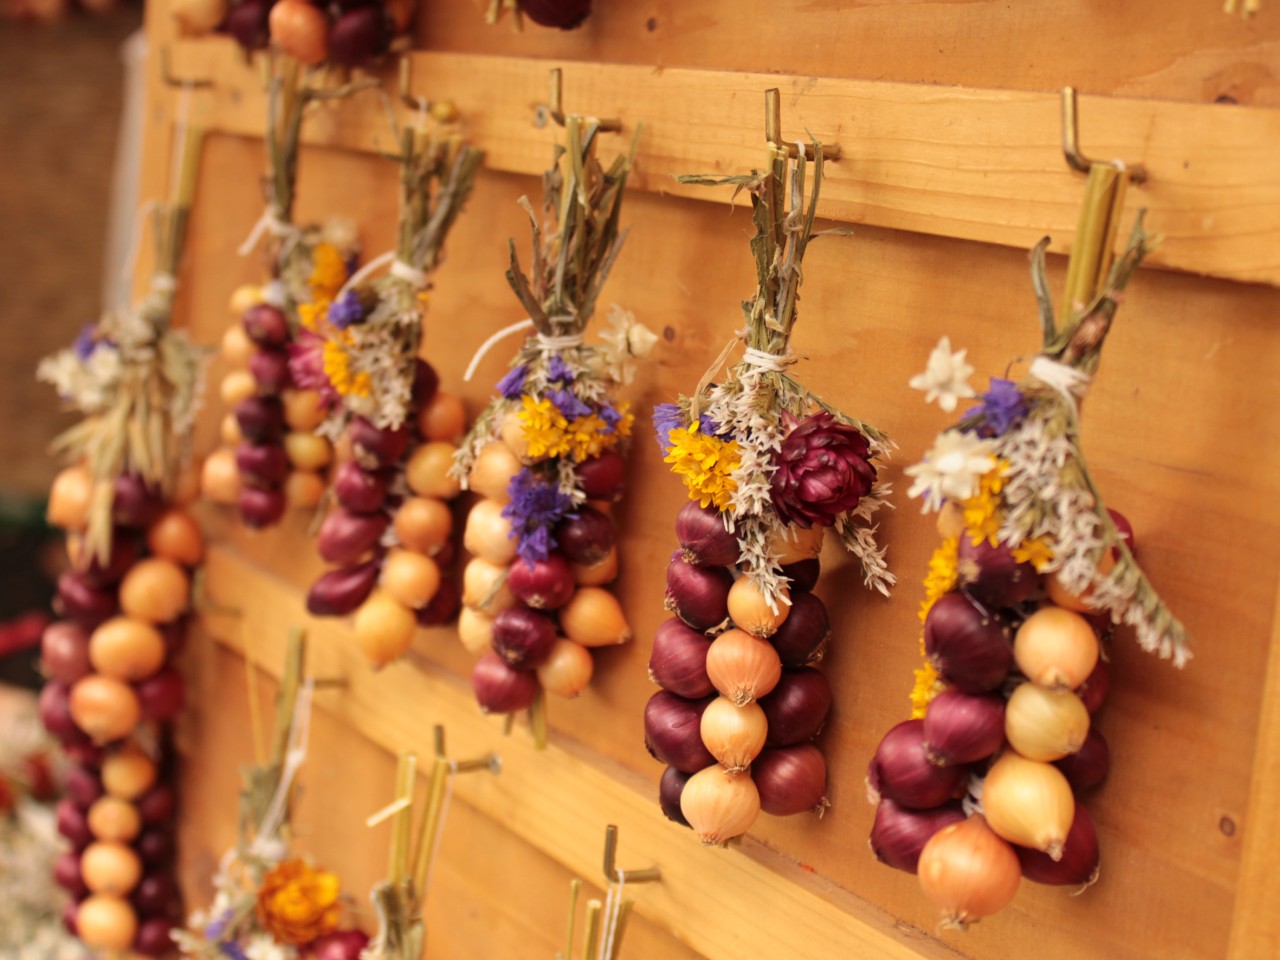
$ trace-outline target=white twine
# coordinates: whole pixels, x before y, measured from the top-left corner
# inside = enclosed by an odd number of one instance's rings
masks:
[[[177,284],[177,280],[174,275],[166,273],[159,273],[152,276],[150,280],[150,285],[153,291],[163,294],[171,294],[176,290]]]
[[[255,249],[264,232],[268,232],[273,236],[279,238],[287,238],[291,241],[295,241],[299,233],[298,228],[292,224],[278,218],[272,205],[268,204],[263,213],[255,223],[246,239],[237,249],[238,256],[246,256]]]
[[[394,251],[389,251],[370,260],[352,275],[340,289],[334,298],[335,302],[339,301],[349,290],[357,285],[367,277],[380,268],[394,259],[396,255]]]
[[[287,302],[287,291],[282,281],[275,279],[265,284],[262,289],[262,302],[280,309],[285,309]]]
[[[494,346],[511,335],[520,331],[535,328],[532,319],[527,318],[501,329],[491,336],[479,347],[468,365],[464,374],[464,382],[470,382],[481,361]],[[535,341],[538,348],[544,352],[558,352],[582,346],[583,334],[573,334],[554,336],[538,334]],[[569,319],[566,317],[556,317],[551,319]]]
[[[421,290],[429,286],[430,278],[427,273],[396,257],[392,262],[389,272],[393,276],[408,283]]]
[[[1074,367],[1061,363],[1043,355],[1038,355],[1031,363],[1029,373],[1061,394],[1075,412],[1078,398],[1083,396],[1091,380],[1090,376]]]
[[[613,955],[625,885],[625,872],[620,868],[616,868],[617,880],[616,884],[611,883],[607,895],[604,909],[605,925],[605,930],[600,942],[597,960],[609,960]]]
[[[306,758],[308,747],[312,697],[314,689],[314,680],[308,677],[299,688],[294,714],[289,731],[287,750],[283,759],[280,781],[250,849],[259,856],[265,856],[276,842],[276,835],[283,824],[293,781]]]
[[[767,372],[781,372],[789,365],[794,362],[794,357],[789,353],[781,355],[771,353],[746,346],[743,356],[743,362]]]
[[[396,251],[392,250],[379,255],[365,264],[350,277],[339,291],[334,300],[338,301],[350,290],[358,285],[383,266],[390,264],[389,273],[393,276],[411,284],[418,289],[425,289],[430,283],[429,275],[398,258]]]
[[[421,902],[426,902],[434,874],[436,863],[442,846],[445,826],[454,789],[454,785],[458,769],[456,760],[448,759],[449,772],[447,776],[445,792],[442,801],[440,817],[436,830],[420,897]]]

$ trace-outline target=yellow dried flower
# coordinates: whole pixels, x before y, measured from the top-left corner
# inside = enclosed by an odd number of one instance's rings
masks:
[[[910,697],[912,706],[911,719],[923,719],[930,703],[945,687],[933,665],[927,661],[915,673],[915,683]]]
[[[999,545],[998,535],[1003,519],[1001,512],[1001,493],[1009,464],[1005,461],[997,461],[995,467],[980,478],[978,493],[961,503],[966,529],[974,547],[986,540],[993,546]]]
[[[738,443],[732,440],[727,441],[699,433],[699,423],[695,421],[689,428],[678,428],[671,431],[668,436],[671,447],[665,459],[674,473],[682,477],[692,499],[698,500],[703,508],[713,504],[720,510],[727,509],[738,485],[732,475],[740,463]]]
[[[1025,562],[1031,563],[1037,572],[1043,572],[1044,568],[1053,560],[1053,552],[1044,536],[1025,540],[1022,544],[1012,550],[1012,557],[1020,563]]]
[[[326,317],[331,301],[327,299],[320,299],[310,303],[299,303],[297,307],[300,323],[302,327],[313,332],[318,332],[322,322]]]
[[[923,624],[936,600],[955,589],[957,581],[958,537],[949,537],[942,541],[931,556],[924,581],[925,596],[920,606],[919,617]],[[923,630],[919,638],[920,655],[925,660],[921,667],[915,671],[915,683],[910,697],[912,705],[912,719],[922,718],[929,704],[935,696],[945,688],[936,670],[926,657]]]
[[[623,402],[616,407],[620,415],[619,419],[615,426],[614,434],[620,439],[628,439],[631,435],[635,419],[634,415],[631,411],[631,406],[629,402]]]
[[[548,398],[537,399],[527,394],[521,397],[521,408],[517,415],[521,424],[523,436],[528,446],[528,456],[534,459],[562,456],[570,452],[571,446],[565,431],[569,428],[568,421]]]
[[[372,392],[372,380],[367,372],[352,373],[350,359],[346,344],[350,337],[344,333],[341,340],[329,339],[324,344],[322,358],[324,373],[335,390],[343,396],[368,397]]]
[[[575,462],[580,462],[598,455],[604,450],[617,444],[617,436],[605,432],[608,427],[604,420],[593,414],[578,417],[568,424],[565,433],[565,441]]]
[[[320,242],[314,249],[312,255],[312,271],[309,278],[309,284],[314,300],[333,300],[346,282],[348,276],[345,261],[337,247],[327,242]]]
[[[317,870],[301,860],[290,860],[281,863],[267,873],[257,894],[255,910],[258,920],[266,931],[279,942],[296,946],[302,946],[336,930],[340,919],[340,881],[335,874]]]

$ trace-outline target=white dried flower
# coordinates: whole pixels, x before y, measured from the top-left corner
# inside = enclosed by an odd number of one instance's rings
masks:
[[[941,409],[949,413],[954,411],[959,400],[976,397],[976,393],[967,381],[974,372],[974,367],[965,361],[967,350],[952,351],[949,337],[943,336],[930,355],[925,371],[912,377],[909,381],[911,388],[926,391],[926,403],[931,403],[936,399]]]
[[[910,497],[923,497],[922,512],[940,509],[945,499],[960,500],[969,499],[978,492],[980,478],[996,466],[993,441],[981,439],[976,433],[949,430],[939,434],[932,449],[927,452],[920,463],[905,468],[904,473],[916,478],[908,493]]]

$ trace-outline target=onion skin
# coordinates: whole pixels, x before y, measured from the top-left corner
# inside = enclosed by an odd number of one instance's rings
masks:
[[[785,622],[770,639],[784,667],[801,667],[821,661],[831,635],[831,626],[825,606],[822,601],[811,593],[793,593],[791,597],[791,611]]]
[[[621,499],[625,485],[625,462],[621,455],[612,449],[586,460],[577,465],[578,484],[589,500],[616,502]]]
[[[1110,751],[1107,742],[1101,733],[1091,728],[1080,750],[1054,762],[1054,766],[1061,771],[1076,794],[1084,793],[1095,788],[1104,782],[1109,772],[1110,764]],[[1081,808],[1077,804],[1077,817]]]
[[[39,710],[42,722],[48,732],[59,740],[74,738],[80,731],[70,713],[70,698],[71,686],[58,682],[50,682],[45,684],[39,696]]]
[[[391,36],[389,25],[382,11],[373,7],[357,7],[344,11],[333,23],[329,38],[330,60],[346,67],[358,67],[365,66],[385,50]]]
[[[1034,683],[1021,683],[1008,699],[1005,715],[1005,735],[1012,747],[1022,756],[1029,760],[1051,762],[1076,752],[1083,744],[1090,727],[1089,715],[1080,699],[1069,691],[1050,689]]]
[[[914,809],[926,809],[939,806],[956,797],[963,788],[968,774],[968,767],[963,765],[939,767],[929,761],[925,752],[923,720],[902,721],[890,730],[881,741],[871,763],[868,776],[882,798],[887,797],[902,806]]]
[[[440,585],[435,594],[427,604],[415,611],[415,616],[419,626],[428,627],[437,627],[451,622],[458,617],[461,606],[460,592],[455,584],[447,577],[442,577]]]
[[[1106,700],[1110,684],[1110,669],[1105,660],[1099,659],[1092,672],[1082,685],[1074,691],[1080,697],[1086,708],[1091,715],[1096,714],[1102,707]]]
[[[539,687],[535,674],[528,671],[519,671],[512,668],[498,654],[490,652],[481,657],[476,663],[472,672],[472,685],[477,701],[484,713],[510,714],[529,707],[537,695]]]
[[[1039,585],[1039,576],[1030,562],[1020,563],[1014,559],[1010,548],[1003,544],[992,546],[985,537],[976,546],[968,534],[960,536],[957,559],[958,587],[991,610],[1012,607],[1028,600]]]
[[[821,814],[826,808],[827,767],[822,752],[812,744],[807,743],[786,747],[763,750],[752,764],[750,773],[758,789],[762,811],[775,816],[788,816],[811,812]]]
[[[88,652],[89,644],[89,632],[77,624],[67,621],[55,621],[45,628],[41,641],[41,661],[43,669],[50,679],[63,684],[72,684],[92,671]]]
[[[366,471],[353,460],[343,461],[334,474],[333,485],[334,493],[340,505],[353,512],[361,514],[371,513],[382,508],[387,496],[387,478],[381,473]]]
[[[581,587],[575,591],[571,601],[559,610],[559,617],[562,630],[568,638],[587,647],[609,646],[628,642],[633,637],[618,599],[607,590],[599,587]]]
[[[760,812],[758,791],[752,778],[745,774],[730,774],[718,765],[712,765],[697,772],[687,782],[681,795],[681,809],[686,819],[705,845],[719,845],[744,834],[752,827]]]
[[[492,643],[494,651],[513,669],[525,671],[533,670],[548,657],[557,640],[555,625],[549,618],[526,607],[518,605],[498,613],[494,618]]]
[[[758,704],[750,703],[740,707],[727,698],[722,696],[712,701],[703,712],[700,725],[700,735],[704,744],[720,764],[731,773],[739,773],[746,770],[764,748],[767,732],[767,722]]]
[[[157,492],[148,486],[142,478],[135,474],[125,473],[116,478],[113,491],[112,512],[114,522],[127,527],[143,528],[150,525],[163,510],[164,504]]]
[[[810,667],[784,670],[772,693],[759,700],[768,722],[767,745],[773,747],[789,746],[810,740],[818,734],[824,724],[832,704],[832,695],[829,682],[823,672]]]
[[[171,937],[172,923],[167,917],[158,916],[147,919],[139,924],[133,945],[133,951],[148,957],[165,957],[171,953],[173,946]]]
[[[1069,784],[1064,775],[1051,764],[1029,760],[1010,750],[1002,754],[987,774],[983,788],[984,813],[991,829],[1008,842],[1044,851],[1054,860],[1061,859],[1065,839],[1071,825],[1076,804]]]
[[[411,428],[406,425],[395,430],[376,427],[366,419],[358,417],[352,420],[348,427],[348,436],[351,442],[353,459],[364,469],[374,470],[397,463],[405,455],[412,437]]]
[[[580,26],[591,13],[592,0],[519,0],[519,7],[522,13],[541,26],[570,30]]]
[[[644,708],[645,746],[654,758],[685,773],[693,774],[718,762],[702,742],[700,731],[703,713],[714,698],[709,697],[698,700],[688,700],[660,690],[652,696]]]
[[[307,610],[315,616],[345,616],[351,614],[368,598],[377,583],[379,571],[377,564],[372,562],[344,567],[326,572],[313,583],[307,595]]]
[[[664,771],[660,781],[659,790],[659,801],[662,813],[670,820],[685,827],[691,827],[681,809],[680,800],[684,787],[692,775],[669,766]]]
[[[776,686],[781,676],[782,667],[777,653],[769,642],[753,636],[735,628],[724,632],[715,638],[708,650],[706,664],[707,674],[718,691],[737,706],[742,707],[771,692]]]
[[[979,813],[961,822],[942,828],[926,844],[920,856],[917,873],[923,893],[943,910],[942,927],[963,930],[981,918],[995,913],[1012,901],[1019,887],[1021,876],[1018,858],[1011,845],[995,834]]]
[[[258,392],[263,395],[276,395],[281,393],[291,385],[288,364],[288,354],[283,348],[263,348],[255,351],[249,358],[248,368],[258,386]]]
[[[251,397],[237,403],[234,408],[234,416],[247,443],[259,444],[275,444],[280,442],[284,434],[285,426],[283,405],[280,400],[274,397]]]
[[[178,892],[176,883],[171,876],[163,873],[149,875],[142,878],[134,892],[131,899],[141,915],[146,917],[167,915],[173,905],[177,902]]]
[[[1097,637],[1089,623],[1077,613],[1047,604],[1028,617],[1017,630],[1014,641],[1014,657],[1019,668],[1033,683],[1053,689],[1078,687],[1088,679],[1099,659],[1099,647]]]
[[[903,807],[888,799],[882,799],[878,805],[869,840],[869,846],[879,862],[916,875],[920,855],[930,838],[943,828],[965,820],[966,816],[959,802],[952,802],[927,810],[915,810]]]
[[[150,677],[133,686],[141,709],[143,718],[154,722],[167,723],[174,721],[186,706],[185,682],[181,674],[174,667],[167,667]]]
[[[576,584],[574,570],[566,557],[558,552],[550,552],[545,560],[530,563],[518,557],[510,568],[507,577],[507,585],[515,596],[529,607],[540,610],[558,609],[568,603],[574,594]]]
[[[1020,862],[1022,874],[1028,880],[1047,885],[1088,886],[1097,880],[1100,869],[1100,856],[1099,843],[1094,822],[1084,806],[1077,804],[1071,828],[1067,835],[1060,860],[1055,860],[1040,851],[1018,846],[1014,848]]]
[[[587,649],[568,639],[557,639],[546,659],[538,666],[535,672],[542,688],[548,692],[570,699],[579,695],[589,684],[594,668],[594,661]]]
[[[611,520],[601,512],[589,506],[579,507],[577,514],[561,520],[554,529],[554,538],[560,550],[574,565],[591,566],[605,559],[614,545],[616,537]]]
[[[730,566],[738,561],[740,550],[736,537],[725,529],[722,513],[711,507],[703,507],[696,501],[689,500],[678,512],[675,527],[681,550],[681,556],[686,562],[706,566]]]
[[[670,618],[662,623],[656,632],[649,664],[650,678],[665,690],[685,698],[696,699],[708,696],[716,690],[708,675],[706,666],[710,643],[705,635],[693,629],[677,618]]]
[[[245,332],[252,341],[260,346],[277,346],[285,344],[289,338],[289,329],[287,319],[283,311],[276,307],[265,303],[259,303],[252,306],[244,312],[241,321]]]
[[[136,538],[118,530],[112,535],[107,562],[103,563],[98,557],[78,557],[74,565],[80,577],[90,586],[101,588],[117,583],[137,560],[139,551]]]
[[[104,795],[104,788],[100,779],[93,770],[86,767],[77,765],[70,768],[67,772],[64,785],[65,794],[79,808],[87,811],[91,805]]]
[[[776,611],[770,607],[762,590],[743,574],[737,578],[730,589],[727,601],[729,615],[735,626],[756,637],[767,638],[773,636],[789,617],[790,611],[789,592],[784,588],[776,603]]]
[[[385,514],[356,514],[344,508],[340,508],[327,515],[321,525],[317,538],[317,548],[322,558],[329,563],[342,566],[353,564],[368,552],[378,546],[389,522]]]
[[[273,525],[281,520],[285,510],[286,502],[283,494],[280,490],[245,487],[240,492],[238,498],[238,509],[243,522],[251,528],[259,529]]]
[[[782,566],[782,574],[791,581],[790,589],[792,593],[793,603],[797,593],[812,591],[816,585],[821,571],[821,564],[818,557],[809,559]]]
[[[692,564],[677,556],[668,565],[666,576],[666,607],[692,628],[703,631],[712,631],[728,620],[728,596],[733,583],[732,575],[723,567],[710,567]]]
[[[999,620],[980,609],[961,593],[949,593],[938,599],[931,608],[925,622],[924,635],[926,653],[930,661],[948,683],[965,692],[979,694],[993,690],[1002,685],[1013,664],[1013,657],[1007,629]]]
[[[58,577],[55,609],[62,615],[88,629],[95,628],[119,612],[119,604],[115,591],[93,587],[78,574],[71,571],[65,571]]]
[[[1003,744],[1005,736],[1005,700],[997,695],[971,695],[952,688],[939,693],[930,704],[923,720],[926,754],[931,762],[940,765],[969,764],[991,757]]]

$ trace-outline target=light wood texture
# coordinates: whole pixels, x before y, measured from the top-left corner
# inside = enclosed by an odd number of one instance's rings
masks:
[[[628,136],[643,124],[634,186],[665,194],[708,199],[707,189],[675,183],[677,173],[744,173],[762,161],[763,89],[776,85],[782,89],[784,137],[803,138],[806,131],[843,149],[843,159],[828,166],[821,211],[838,220],[1025,248],[1051,234],[1056,252],[1070,249],[1083,186],[1062,160],[1058,94],[680,69],[662,70],[619,64],[574,64],[565,70],[565,109],[622,118]],[[1134,189],[1130,207],[1148,206],[1150,228],[1166,238],[1150,259],[1152,265],[1234,279],[1280,284],[1280,181],[1276,176],[1280,139],[1280,110],[1083,97],[1080,104],[1082,149],[1092,157],[1144,163],[1150,172],[1150,184]],[[551,131],[535,124],[535,107],[546,100],[547,64],[537,60],[426,53],[412,55],[415,92],[456,103],[468,134],[485,150],[488,169],[525,174],[539,174],[546,164]],[[209,126],[222,132],[257,135],[265,102],[258,73],[244,63],[229,41],[200,40],[175,47],[188,76],[217,76],[218,86],[204,96]],[[306,128],[307,142],[365,150],[393,143],[383,102],[371,93],[318,114]]]

